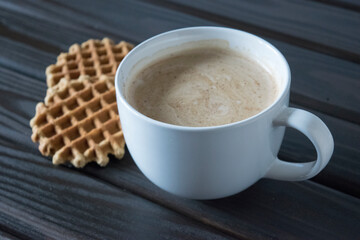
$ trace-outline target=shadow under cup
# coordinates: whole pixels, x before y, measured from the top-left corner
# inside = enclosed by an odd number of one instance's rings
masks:
[[[115,81],[118,108],[125,139],[128,148],[135,162],[140,169],[154,184],[167,191],[180,196],[196,199],[212,199],[228,196],[242,191],[266,175],[266,173],[276,158],[284,135],[285,127],[273,127],[273,121],[289,103],[290,69],[283,55],[274,47],[263,39],[245,32],[228,28],[212,27],[195,27],[176,30],[153,37],[134,48],[122,61],[117,71]],[[163,50],[177,46],[178,51],[186,43],[204,40],[219,40],[217,39],[228,41],[230,48],[258,61],[262,66],[266,68],[276,81],[278,89],[278,95],[275,101],[268,107],[256,115],[241,121],[224,125],[209,127],[187,127],[168,124],[154,120],[140,113],[127,102],[124,96],[125,85],[130,75],[152,62],[157,60],[152,57]]]

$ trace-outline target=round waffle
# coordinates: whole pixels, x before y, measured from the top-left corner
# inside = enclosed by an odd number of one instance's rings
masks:
[[[80,76],[78,80],[69,81],[64,78],[55,86],[49,89],[44,103],[39,103],[36,107],[36,114],[30,123],[33,130],[32,141],[40,143],[39,148],[40,152],[46,156],[52,155],[54,164],[72,163],[76,167],[83,167],[89,162],[95,161],[101,166],[106,166],[109,160],[108,154],[112,154],[119,158],[123,157],[125,143],[117,109],[114,82],[114,78],[110,76],[102,75],[99,78],[87,76]]]

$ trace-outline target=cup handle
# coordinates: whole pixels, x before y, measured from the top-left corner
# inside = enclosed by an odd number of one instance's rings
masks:
[[[311,178],[318,174],[328,163],[332,155],[334,148],[334,143],[333,138],[329,130],[323,121],[312,113],[302,110],[294,108],[285,108],[273,122],[273,126],[284,126],[296,129],[308,137],[315,147],[317,152],[317,160],[313,162],[303,163],[292,163],[283,161],[277,158],[275,160],[270,167],[265,176],[265,178],[290,181],[299,181]]]

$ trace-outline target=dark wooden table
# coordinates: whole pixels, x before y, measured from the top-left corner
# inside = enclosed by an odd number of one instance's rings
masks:
[[[356,0],[331,0],[253,1],[219,0],[209,1],[159,0],[63,1],[59,0],[43,1],[10,0],[0,2],[0,239],[360,239],[360,2]],[[300,182],[288,182],[261,180],[246,191],[225,199],[206,201],[187,200],[173,196],[155,187],[141,174],[128,153],[123,160],[112,159],[106,169],[91,164],[81,170],[60,166],[52,166],[50,159],[42,156],[30,138],[31,132],[29,121],[34,115],[36,103],[42,101],[46,93],[45,68],[56,61],[56,56],[74,43],[107,36],[117,41],[125,40],[136,44],[156,34],[173,29],[199,25],[226,26],[244,30],[263,37],[282,51],[288,60],[292,71],[291,104],[315,113],[328,125],[335,139],[335,150],[332,159],[323,172],[311,180]],[[279,157],[294,162],[311,161],[316,158],[316,153],[308,140],[296,131],[288,130]]]

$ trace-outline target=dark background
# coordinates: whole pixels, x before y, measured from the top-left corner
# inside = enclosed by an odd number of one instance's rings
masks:
[[[193,0],[151,1],[130,0],[92,1],[83,0],[79,1],[25,1],[0,1],[0,239],[228,239],[358,239],[360,226],[360,2],[353,0],[326,0],[318,1],[302,0],[280,1]],[[42,156],[30,138],[32,132],[28,122],[34,116],[36,103],[42,101],[46,92],[45,67],[54,63],[59,52],[66,52],[69,46],[93,38],[109,37],[116,41],[124,40],[137,44],[146,39],[162,32],[178,28],[201,25],[224,26],[240,29],[259,35],[275,45],[286,56],[292,71],[291,105],[310,111],[317,115],[329,126],[335,141],[335,152],[329,164],[316,178],[301,182],[287,182],[262,180],[242,193],[224,199],[208,201],[196,201],[179,198],[162,191],[149,182],[139,171],[128,153],[123,160],[113,159],[105,169],[91,164],[81,170],[51,164],[51,159]],[[314,160],[317,156],[312,146],[303,135],[288,129],[279,157],[288,161],[298,162]]]

